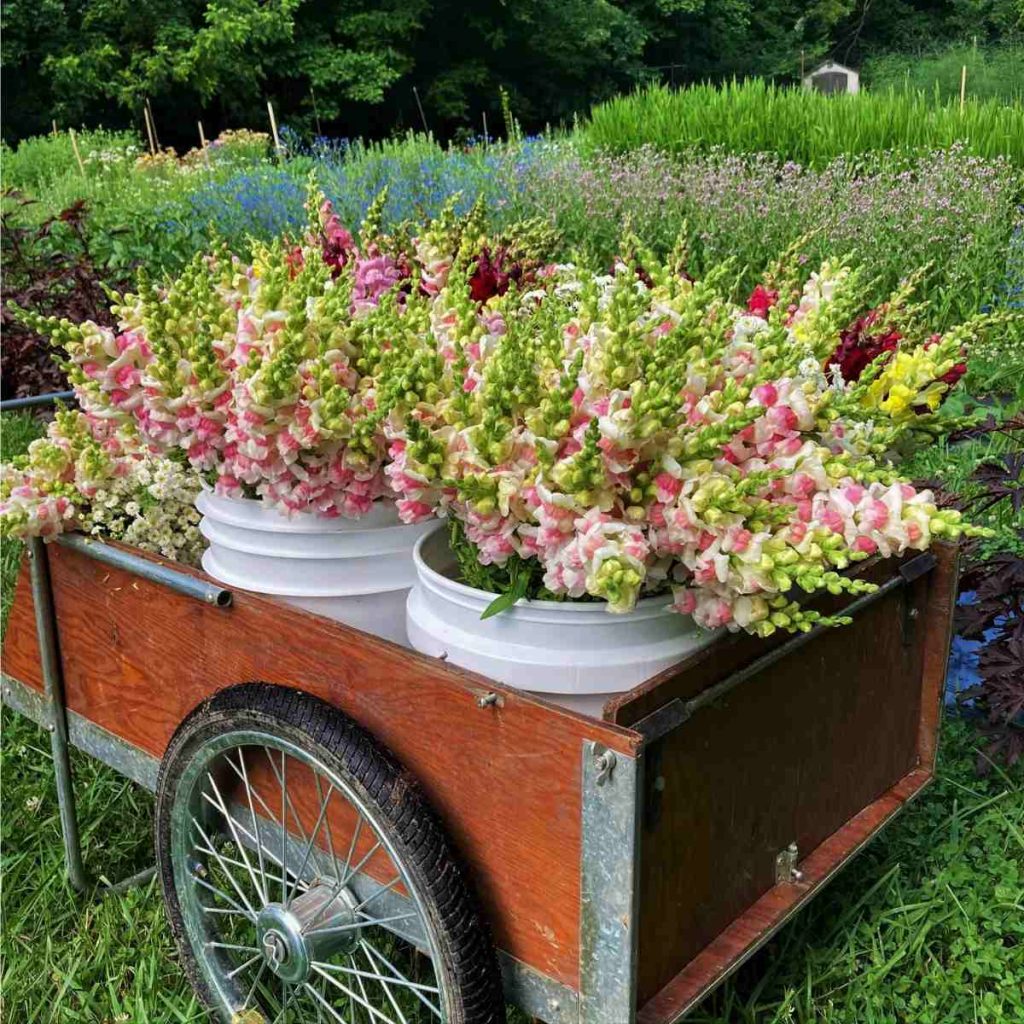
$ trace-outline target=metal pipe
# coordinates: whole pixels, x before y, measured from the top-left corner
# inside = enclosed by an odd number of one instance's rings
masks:
[[[74,391],[64,391],[21,397],[0,401],[0,411],[6,412],[35,406],[52,404],[58,401],[74,399]]]
[[[156,873],[156,867],[152,866],[118,882],[102,885],[99,895],[104,896],[122,894],[133,888],[148,884]]]
[[[56,542],[107,565],[130,572],[143,578],[167,587],[176,592],[220,608],[226,608],[232,604],[232,592],[228,590],[163,565],[135,555],[81,534],[70,533],[59,536]]]
[[[41,538],[33,537],[29,543],[32,590],[42,673],[49,704],[50,721],[47,726],[49,732],[65,851],[66,868],[71,886],[78,892],[85,892],[89,885],[82,858],[70,764],[68,731],[62,674],[57,637],[57,630],[46,548]]]

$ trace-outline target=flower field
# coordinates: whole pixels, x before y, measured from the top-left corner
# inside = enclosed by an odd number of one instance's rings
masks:
[[[131,134],[98,132],[32,138],[4,156],[5,347],[4,397],[72,385],[80,407],[48,422],[5,413],[0,508],[5,616],[22,537],[82,528],[195,564],[202,544],[192,501],[202,485],[291,514],[359,518],[383,497],[408,525],[445,515],[464,582],[496,596],[486,615],[527,599],[604,601],[611,613],[630,611],[642,596],[661,595],[700,626],[768,635],[844,624],[801,606],[798,594],[862,592],[844,570],[864,558],[925,549],[933,538],[964,538],[966,575],[952,678],[969,678],[964,716],[950,710],[939,783],[829,890],[692,1016],[703,1024],[977,1020],[999,1024],[1024,1017],[1024,831],[1024,116],[1019,105],[972,101],[966,112],[907,92],[830,99],[750,84],[641,92],[598,107],[572,131],[524,138],[510,117],[507,139],[442,146],[427,134],[374,143],[283,135],[279,152],[261,132],[229,132],[201,151],[147,154]],[[19,1020],[205,1020],[173,964],[170,938],[157,920],[158,887],[107,899],[76,924],[57,873],[58,834],[41,732],[4,712],[5,1005]],[[113,875],[146,862],[149,800],[99,767],[80,764],[83,813],[104,824],[86,835],[87,852]],[[138,955],[125,964],[112,936],[132,928]]]

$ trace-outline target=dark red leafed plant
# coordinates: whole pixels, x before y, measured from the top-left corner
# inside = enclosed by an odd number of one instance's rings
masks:
[[[66,385],[62,372],[52,360],[48,343],[12,317],[6,306],[7,300],[12,300],[23,308],[70,319],[76,323],[89,319],[111,326],[109,303],[101,285],[101,275],[90,252],[85,230],[87,211],[86,203],[81,200],[37,225],[27,227],[17,222],[16,211],[35,202],[10,189],[3,194],[4,206],[0,218],[0,248],[3,264],[3,302],[0,312],[3,339],[0,387],[4,399],[65,389]]]
[[[1003,552],[968,569],[962,579],[962,588],[975,591],[975,602],[957,608],[957,629],[966,638],[985,641],[978,654],[979,684],[962,692],[959,699],[973,702],[985,715],[983,730],[990,740],[979,764],[979,771],[984,773],[998,757],[1011,766],[1024,755],[1024,558],[1011,552]]]
[[[1024,755],[1024,556],[1024,527],[1020,527],[1015,547],[970,564],[961,581],[961,590],[975,592],[974,602],[957,606],[956,628],[965,638],[983,641],[978,657],[979,683],[960,694],[961,701],[972,701],[985,716],[983,728],[990,741],[979,764],[979,771],[986,772],[997,757],[1012,765]],[[1012,522],[1021,523],[1024,518],[1024,445],[1015,445],[1012,450],[982,462],[970,477],[976,490],[959,504],[972,515],[979,518],[999,508],[1009,508]],[[998,434],[1017,439],[1024,435],[1024,415],[999,423],[993,418],[968,430],[973,437]]]

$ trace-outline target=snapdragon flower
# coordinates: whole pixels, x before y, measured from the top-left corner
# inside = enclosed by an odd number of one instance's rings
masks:
[[[931,495],[897,479],[892,467],[849,439],[890,431],[905,412],[889,399],[903,385],[928,406],[930,385],[970,332],[943,343],[909,349],[875,380],[875,391],[837,389],[824,364],[851,317],[858,277],[842,265],[826,265],[803,286],[791,286],[785,308],[766,292],[749,312],[729,302],[727,272],[695,283],[644,257],[643,277],[625,260],[609,275],[591,275],[572,266],[550,268],[541,287],[492,299],[502,318],[502,334],[491,335],[470,298],[451,276],[434,298],[429,336],[416,336],[395,363],[436,363],[429,387],[415,387],[388,405],[387,425],[392,461],[386,470],[405,521],[418,522],[432,513],[456,518],[480,565],[505,566],[514,557],[539,564],[544,595],[604,600],[611,611],[628,611],[645,594],[672,590],[674,606],[708,628],[724,626],[762,634],[840,623],[796,601],[799,594],[861,592],[871,586],[843,572],[870,555],[893,556],[972,531],[955,512],[937,510]],[[846,421],[843,408],[857,409],[857,416]]]
[[[91,420],[80,412],[58,411],[45,436],[32,442],[26,455],[0,468],[0,535],[5,538],[37,536],[48,539],[73,528],[95,536],[121,541],[187,564],[198,564],[204,543],[198,529],[199,515],[193,503],[202,483],[196,471],[116,437],[107,421]]]

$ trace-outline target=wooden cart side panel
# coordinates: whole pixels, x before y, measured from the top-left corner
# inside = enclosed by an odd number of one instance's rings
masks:
[[[410,651],[268,599],[239,592],[231,609],[215,609],[61,547],[49,548],[68,707],[159,758],[178,725],[196,705],[224,686],[255,680],[298,687],[339,706],[390,748],[421,783],[429,800],[441,815],[469,870],[489,917],[497,945],[536,970],[575,989],[579,976],[581,748],[584,740],[595,740],[629,757],[637,753],[638,737],[622,729],[562,711]],[[4,672],[41,689],[30,590],[24,569],[4,645]],[[501,706],[478,707],[477,697],[490,690],[501,691]]]
[[[943,655],[948,643],[950,589],[955,589],[955,550],[937,549],[939,564],[933,571],[862,610],[850,627],[828,631],[759,673],[649,747],[645,754],[648,784],[641,844],[638,1005],[652,998],[695,957],[720,936],[737,922],[747,920],[757,902],[775,885],[775,856],[794,840],[803,858],[913,771],[931,772]],[[736,651],[757,655],[742,642],[724,646],[733,656],[706,660],[689,675],[666,679],[665,689],[686,697],[723,679],[745,663]],[[639,697],[650,709],[655,696],[649,691]]]
[[[799,883],[786,883],[775,886],[754,903],[747,912],[733,922],[660,991],[640,1008],[636,1024],[668,1024],[675,1021],[765,942],[814,896],[817,891],[890,820],[915,798],[930,780],[930,773],[916,768],[816,848],[801,863],[802,878]]]
[[[628,727],[675,698],[687,699],[791,640],[791,635],[780,631],[770,638],[762,638],[739,632],[725,636],[713,645],[701,648],[670,668],[611,700],[605,706],[604,719]],[[859,566],[854,574],[869,582],[881,584],[893,576],[898,565],[911,557],[895,560],[874,559]],[[836,614],[854,599],[845,595],[838,598],[827,597],[816,599],[815,606],[825,613]]]
[[[952,623],[958,592],[959,570],[959,546],[952,544],[938,544],[933,549],[938,561],[936,568],[927,578],[927,597],[924,603],[921,640],[924,661],[921,684],[921,713],[919,726],[918,753],[920,766],[930,772],[934,771],[937,755],[939,733],[952,634]]]

